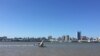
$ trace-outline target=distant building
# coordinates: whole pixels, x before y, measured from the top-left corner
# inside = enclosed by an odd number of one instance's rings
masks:
[[[57,42],[57,39],[56,38],[52,38],[51,40],[50,38],[50,42]]]
[[[88,40],[88,37],[86,36],[81,36],[81,39],[84,40]]]
[[[81,40],[81,32],[77,32],[77,36],[78,40]]]
[[[61,38],[61,41],[64,42],[65,42],[65,40],[66,36],[64,34]]]
[[[64,38],[64,42],[69,42],[70,40],[69,34],[68,36],[67,34]]]
[[[51,41],[52,37],[53,36],[48,36],[48,40]]]
[[[98,37],[95,39],[99,42],[100,42],[100,38]]]
[[[62,37],[58,37],[57,40],[58,42],[62,42]]]

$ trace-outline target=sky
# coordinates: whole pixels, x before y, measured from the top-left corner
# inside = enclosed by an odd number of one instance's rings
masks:
[[[81,31],[83,36],[84,35],[91,37],[96,37],[100,36],[100,5],[100,0],[0,0],[0,36],[17,37],[33,37],[47,36],[51,35],[55,37],[61,36],[64,35],[69,35],[75,37],[76,37],[77,31]]]

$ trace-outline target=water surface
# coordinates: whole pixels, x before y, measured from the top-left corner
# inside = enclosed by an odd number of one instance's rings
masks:
[[[45,43],[46,47],[45,48],[41,48],[33,45],[37,43],[29,42],[0,42],[0,56],[100,56],[100,52],[99,54],[100,50],[100,43]]]

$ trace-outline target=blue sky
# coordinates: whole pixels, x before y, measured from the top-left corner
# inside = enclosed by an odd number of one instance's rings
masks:
[[[42,36],[46,36],[51,35],[55,37],[57,36],[68,35],[76,37],[76,33],[77,31],[81,31],[82,33],[82,35],[93,36],[95,37],[100,36],[100,5],[100,1],[98,0],[0,0],[0,36],[4,36],[5,35],[9,37],[14,37],[16,36],[21,37],[26,36],[24,37],[30,36],[30,37],[34,36],[37,37]]]

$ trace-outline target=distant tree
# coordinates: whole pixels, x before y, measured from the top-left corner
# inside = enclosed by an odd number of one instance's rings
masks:
[[[46,41],[45,42],[49,41],[46,37],[42,37],[42,40]]]
[[[37,38],[36,37],[36,42],[41,42],[42,38],[41,40],[41,37]]]
[[[33,36],[31,39],[30,37],[30,42],[34,42],[35,40],[35,38]]]

